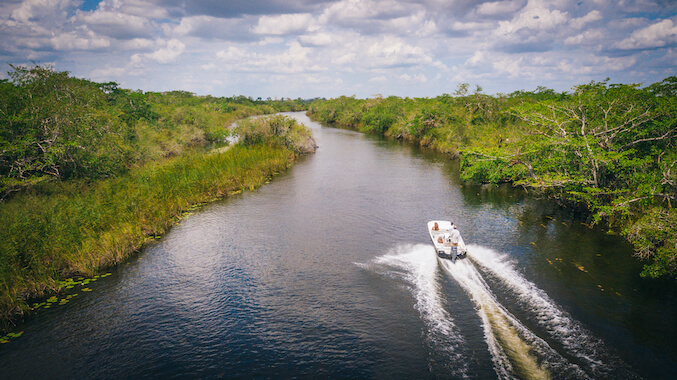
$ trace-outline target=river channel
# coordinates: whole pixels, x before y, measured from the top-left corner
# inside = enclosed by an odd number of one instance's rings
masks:
[[[591,229],[577,213],[508,187],[491,188],[465,185],[459,180],[458,162],[404,143],[312,123],[302,112],[289,114],[313,129],[319,148],[315,154],[303,157],[293,168],[254,192],[248,192],[208,205],[186,218],[163,237],[105,277],[88,285],[92,292],[81,292],[65,305],[39,311],[17,327],[24,334],[0,347],[0,378],[16,379],[71,378],[372,378],[396,379],[457,378],[484,379],[497,378],[677,378],[677,292],[673,284],[640,279],[641,264],[631,257],[631,247],[624,240],[597,227]],[[456,222],[469,249],[468,257],[455,263],[437,260],[425,224],[438,218]]]

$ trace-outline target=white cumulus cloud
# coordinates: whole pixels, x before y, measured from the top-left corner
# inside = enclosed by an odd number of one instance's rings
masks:
[[[272,16],[261,16],[258,21],[258,23],[252,30],[253,33],[260,34],[285,35],[304,32],[310,27],[314,17],[310,14],[282,14],[284,15]]]
[[[528,6],[523,9],[510,21],[500,21],[496,30],[497,34],[511,34],[523,29],[540,30],[550,30],[556,28],[560,25],[564,24],[569,19],[568,12],[559,10],[550,10],[544,6],[539,2],[531,2]]]
[[[166,64],[174,61],[178,59],[184,51],[186,47],[184,43],[177,39],[172,39],[168,41],[160,40],[156,42],[156,43],[162,46],[153,52],[141,54],[134,54],[131,58],[133,64],[140,64],[146,61],[151,60],[161,64]]]
[[[186,45],[180,41],[176,39],[172,39],[167,42],[166,47],[158,49],[150,55],[150,58],[160,63],[167,63],[175,60],[182,54],[185,49]]]
[[[109,11],[97,10],[93,12],[84,12],[78,11],[75,17],[75,21],[86,26],[100,34],[110,36],[115,38],[130,39],[140,37],[149,37],[153,30],[153,27],[147,18],[122,13],[115,11]]]
[[[581,29],[586,25],[603,19],[603,16],[601,12],[597,10],[594,10],[582,17],[573,19],[569,22],[571,26],[577,29]]]
[[[494,17],[495,16],[500,16],[509,15],[515,12],[523,7],[525,2],[523,1],[498,1],[494,2],[489,2],[480,4],[476,9],[476,12],[478,15]]]
[[[319,34],[307,35],[303,35],[299,36],[299,41],[305,46],[327,46],[331,44],[333,40],[331,35],[327,33],[317,33]]]
[[[54,49],[63,51],[76,50],[86,50],[106,48],[110,46],[110,42],[108,39],[96,36],[94,33],[89,33],[83,36],[75,33],[62,33],[50,39],[50,43]]]
[[[427,78],[424,74],[420,73],[418,74],[414,74],[413,76],[408,74],[403,74],[399,76],[399,78],[405,81],[410,82],[425,83],[429,80]]]
[[[325,69],[313,61],[310,56],[311,49],[302,46],[297,42],[293,42],[289,44],[288,48],[280,52],[261,53],[245,49],[241,47],[231,46],[224,50],[217,52],[216,56],[220,63],[236,67],[238,71],[246,72],[269,73],[295,73],[323,71]]]
[[[664,47],[677,42],[677,26],[671,19],[667,19],[658,22],[645,28],[633,32],[630,37],[623,40],[617,43],[616,47],[626,50],[633,49],[640,49]]]
[[[11,16],[14,20],[26,23],[33,22],[48,17],[60,16],[64,19],[67,15],[67,10],[73,6],[72,2],[68,0],[25,0],[20,5],[20,6],[12,11]]]

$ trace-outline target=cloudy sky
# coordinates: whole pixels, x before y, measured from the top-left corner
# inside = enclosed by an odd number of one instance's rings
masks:
[[[23,0],[0,0],[0,77],[7,78],[8,64],[40,63],[71,72],[75,76],[102,82],[115,81],[125,88],[148,91],[187,90],[201,95],[304,98],[349,95],[366,98],[377,94],[428,98],[454,91],[460,82],[483,86],[484,92],[491,94],[545,86],[562,92],[576,85],[610,78],[612,83],[653,83],[677,74],[677,4],[672,0],[516,0],[494,1],[450,0]]]

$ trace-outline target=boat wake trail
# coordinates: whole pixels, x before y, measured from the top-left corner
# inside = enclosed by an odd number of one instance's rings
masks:
[[[497,377],[507,379],[517,378],[526,379],[570,378],[582,379],[605,378],[638,378],[629,367],[607,349],[602,341],[587,330],[558,305],[541,289],[522,275],[508,256],[484,247],[468,245],[468,258],[454,261],[436,258],[435,249],[429,245],[409,245],[397,247],[367,264],[357,264],[380,274],[403,280],[415,298],[415,305],[425,326],[424,334],[432,351],[430,359],[431,367],[440,362],[453,363],[440,369],[455,377],[472,377],[468,362],[475,355],[464,340],[451,312],[454,296],[443,289],[445,275],[454,280],[468,296],[474,305],[474,311],[481,320],[485,340]]]
[[[441,288],[440,273],[434,252],[429,245],[419,245],[400,246],[393,249],[385,255],[378,257],[369,265],[362,265],[382,274],[404,280],[415,299],[415,309],[419,312],[425,327],[424,334],[428,345],[433,351],[431,355],[431,366],[441,365],[455,377],[467,377],[468,370],[467,363],[468,353],[464,351],[464,341],[455,325],[452,317],[445,308],[445,302],[444,293]]]
[[[527,314],[530,322],[537,325],[543,337],[560,350],[562,355],[568,358],[565,362],[557,365],[560,371],[565,363],[569,368],[575,366],[581,369],[576,371],[576,377],[609,378],[620,376],[624,378],[632,378],[636,377],[620,359],[611,354],[602,341],[595,337],[550,298],[544,291],[528,280],[517,270],[508,255],[498,253],[490,249],[478,246],[470,246],[471,253],[469,266],[473,264],[488,276],[496,279],[512,296],[517,302],[517,307]],[[485,281],[482,286],[488,288]],[[555,351],[549,346],[549,351]]]
[[[441,267],[466,291],[476,306],[477,313],[482,321],[485,339],[492,357],[495,371],[500,378],[512,378],[516,376],[520,378],[545,379],[552,377],[549,363],[564,361],[548,345],[525,327],[503,306],[498,302],[480,273],[469,260],[458,260],[454,263],[448,260],[441,260]],[[583,374],[574,367],[569,369],[570,374],[580,378]]]

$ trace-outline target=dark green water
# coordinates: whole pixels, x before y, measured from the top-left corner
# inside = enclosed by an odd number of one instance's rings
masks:
[[[640,264],[631,258],[631,247],[620,238],[589,227],[570,210],[558,208],[550,202],[528,198],[514,189],[463,186],[458,179],[458,166],[444,157],[399,143],[344,130],[322,127],[297,112],[294,116],[314,129],[320,149],[262,188],[210,205],[184,220],[159,241],[106,278],[89,285],[93,292],[81,293],[68,304],[40,312],[16,328],[25,334],[0,347],[0,377],[13,379],[44,378],[484,378],[676,378],[677,294],[673,285],[639,279]],[[437,259],[424,226],[432,219],[451,219],[458,225],[469,248],[468,258],[454,263]]]

